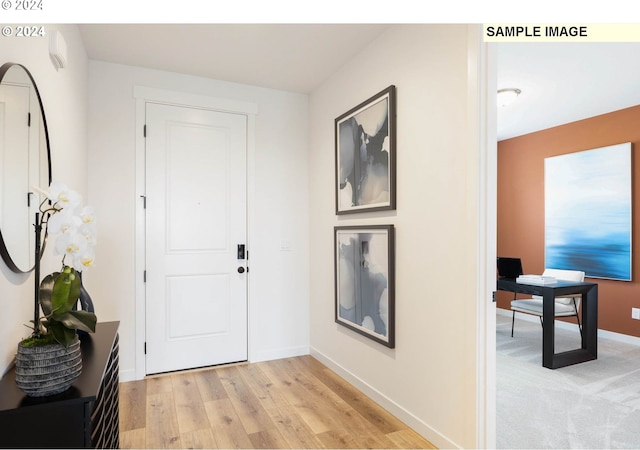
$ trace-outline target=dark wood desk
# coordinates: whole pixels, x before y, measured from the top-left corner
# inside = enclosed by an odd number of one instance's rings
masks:
[[[15,367],[8,371],[0,381],[0,448],[119,448],[119,400],[118,396],[119,368],[119,341],[118,332],[119,322],[102,322],[97,324],[95,334],[86,334],[80,337],[83,360],[82,373],[69,389],[63,393],[47,397],[29,397],[19,390],[15,382]]]
[[[497,279],[497,289],[510,292],[543,296],[543,345],[542,358],[544,367],[553,369],[597,359],[597,335],[598,287],[597,283],[583,282],[575,282],[559,280],[555,284],[543,285],[538,285],[517,283],[514,279]],[[555,354],[555,297],[564,295],[581,294],[581,308],[582,338],[581,348]]]

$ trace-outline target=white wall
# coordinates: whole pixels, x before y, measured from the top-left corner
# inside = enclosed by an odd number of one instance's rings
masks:
[[[477,163],[477,146],[470,145],[470,129],[477,126],[477,117],[468,112],[468,28],[463,25],[400,25],[392,27],[312,94],[310,100],[310,142],[309,157],[311,258],[311,352],[368,393],[438,446],[474,448],[476,444],[476,383]],[[334,212],[334,118],[391,84],[397,87],[397,210],[392,212],[355,214],[337,217]],[[396,349],[389,349],[334,323],[333,227],[337,225],[380,224],[394,223],[396,231]]]
[[[307,150],[308,134],[308,96],[172,73],[95,61],[90,61],[89,152],[89,195],[91,203],[98,211],[99,241],[96,252],[97,268],[86,276],[86,283],[96,304],[96,311],[100,320],[120,320],[120,354],[121,380],[134,379],[135,353],[143,343],[135,343],[135,212],[140,203],[135,194],[136,171],[135,164],[135,112],[134,85],[255,103],[259,109],[256,118],[255,149],[249,156],[249,203],[248,207],[249,225],[250,279],[249,283],[250,327],[249,358],[253,361],[308,353],[309,338],[308,323],[308,307],[309,287]],[[292,243],[291,251],[280,251],[281,239]]]
[[[68,67],[57,72],[51,62],[48,51],[49,43],[48,34],[41,38],[3,37],[0,41],[0,65],[6,62],[18,63],[27,67],[37,84],[44,106],[51,146],[53,179],[64,182],[82,194],[86,194],[87,96],[88,88],[88,61],[78,28],[74,25],[46,25],[45,33],[49,33],[56,29],[60,30],[67,44],[68,54]],[[32,274],[24,275],[13,274],[0,260],[0,309],[2,313],[0,317],[0,374],[4,372],[14,356],[19,339],[29,335],[29,329],[24,326],[33,316],[34,281]],[[43,275],[60,268],[60,259],[49,249],[45,255],[42,270]]]

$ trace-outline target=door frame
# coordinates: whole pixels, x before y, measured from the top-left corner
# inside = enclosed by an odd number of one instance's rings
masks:
[[[246,115],[247,121],[247,248],[250,248],[252,232],[251,218],[254,201],[253,194],[255,150],[255,127],[258,108],[257,104],[240,100],[212,97],[176,91],[134,85],[133,95],[135,102],[135,160],[136,164],[135,175],[136,181],[135,194],[136,202],[135,225],[135,322],[134,344],[135,362],[135,379],[140,380],[146,376],[146,367],[144,347],[146,336],[146,288],[144,279],[146,246],[145,235],[145,212],[144,207],[145,185],[145,140],[144,133],[146,103],[157,103],[169,105],[205,109],[220,112],[241,114]],[[251,339],[251,324],[250,277],[247,282],[247,305],[248,361],[252,358]]]
[[[495,92],[497,92],[497,66],[495,45],[483,42],[483,26],[469,25],[468,52],[469,58],[467,110],[470,124],[474,124],[469,129],[469,147],[477,149],[477,194],[476,294],[476,448],[495,448],[496,442],[496,305],[492,298],[496,289],[495,272],[495,261],[497,250],[497,109]]]

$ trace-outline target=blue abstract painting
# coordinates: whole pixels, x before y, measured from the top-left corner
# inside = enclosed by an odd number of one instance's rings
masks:
[[[616,145],[551,157],[545,159],[545,268],[583,270],[587,277],[631,281],[632,231],[632,203],[631,142]]]

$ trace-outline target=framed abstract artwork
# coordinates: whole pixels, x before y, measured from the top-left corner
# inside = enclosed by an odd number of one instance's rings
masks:
[[[371,226],[339,226],[334,228],[335,274],[335,322],[390,348],[395,347],[395,288],[394,229],[393,225],[373,225]]]
[[[335,119],[336,175],[335,193],[336,197],[336,214],[395,209],[395,165],[396,127],[395,119],[396,101],[395,86],[392,85],[363,102]]]
[[[632,143],[623,143],[609,146],[546,158],[544,182],[545,194],[545,267],[584,271],[587,277],[631,281],[632,238]]]

